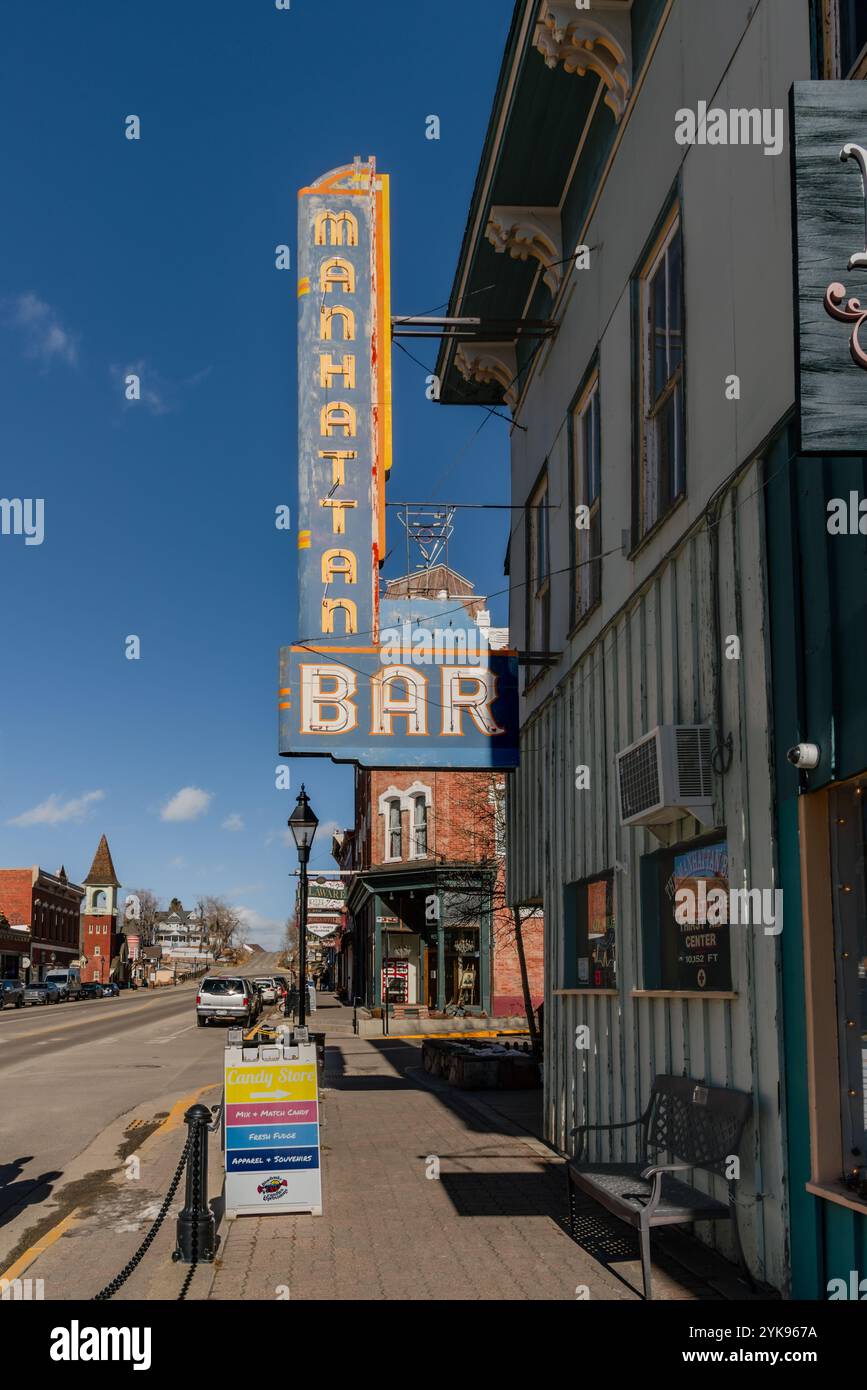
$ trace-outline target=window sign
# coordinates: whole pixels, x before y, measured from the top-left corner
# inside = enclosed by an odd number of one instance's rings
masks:
[[[731,990],[728,857],[727,841],[682,849],[660,856],[661,909],[660,914],[662,967],[661,988],[676,990]]]

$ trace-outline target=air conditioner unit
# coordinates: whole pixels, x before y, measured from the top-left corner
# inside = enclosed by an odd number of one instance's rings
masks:
[[[713,825],[713,794],[711,761],[712,733],[710,725],[661,725],[617,754],[619,806],[621,824],[650,826],[670,823],[691,814],[704,824]]]

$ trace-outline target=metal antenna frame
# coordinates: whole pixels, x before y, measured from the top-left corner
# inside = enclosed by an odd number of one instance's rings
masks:
[[[430,570],[436,566],[444,553],[446,567],[448,567],[449,541],[454,531],[455,505],[449,504],[437,506],[411,507],[407,503],[398,514],[406,534],[406,574],[410,575],[410,545],[416,546],[422,558],[422,563],[417,563],[415,569],[421,571]]]

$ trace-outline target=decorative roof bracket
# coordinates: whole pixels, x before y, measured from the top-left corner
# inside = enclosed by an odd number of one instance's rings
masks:
[[[630,0],[593,0],[592,11],[579,10],[565,0],[542,0],[533,41],[548,67],[554,70],[561,62],[566,72],[584,75],[589,71],[595,73],[607,88],[604,100],[618,123],[625,112],[632,89],[632,70]]]
[[[483,384],[496,383],[503,389],[503,402],[514,412],[518,397],[518,371],[515,347],[502,343],[491,344],[461,342],[455,352],[455,364],[465,380]]]
[[[508,250],[512,258],[525,261],[532,255],[544,269],[543,281],[555,296],[562,280],[562,244],[560,214],[557,208],[536,209],[514,206],[495,206],[490,209],[485,235],[499,254]]]

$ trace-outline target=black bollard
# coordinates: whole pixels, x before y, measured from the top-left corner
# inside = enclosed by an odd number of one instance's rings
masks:
[[[189,1264],[213,1261],[215,1252],[215,1224],[213,1214],[208,1204],[208,1155],[207,1150],[210,1115],[209,1108],[197,1103],[187,1111],[184,1118],[189,1130],[189,1153],[187,1162],[185,1204],[177,1219],[177,1246],[172,1259]]]

